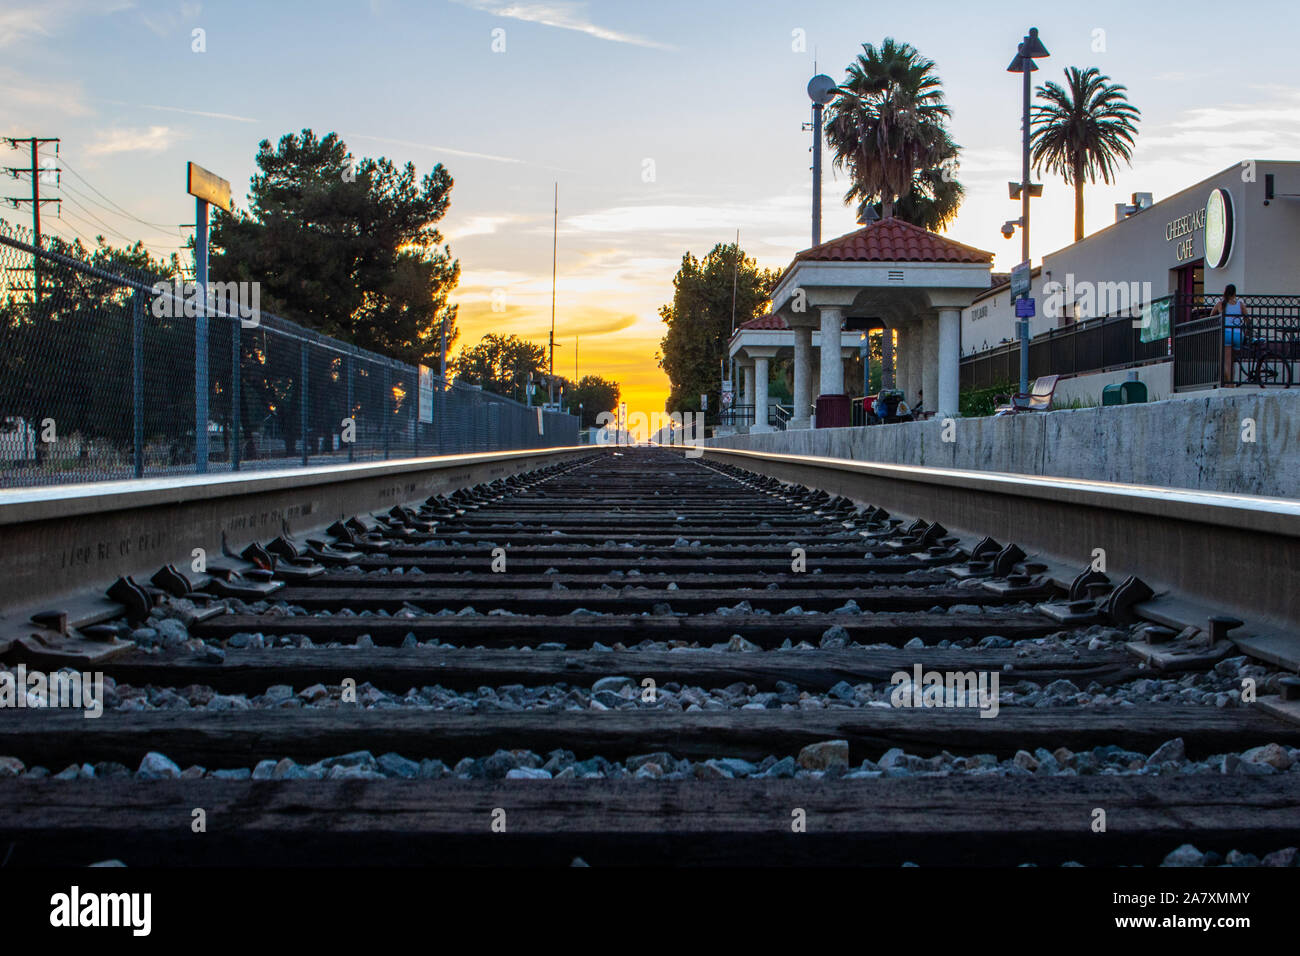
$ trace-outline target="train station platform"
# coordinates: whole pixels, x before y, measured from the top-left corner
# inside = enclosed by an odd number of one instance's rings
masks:
[[[1209,395],[1135,405],[1071,409],[1011,416],[944,419],[864,427],[792,430],[709,439],[712,447],[903,465],[1082,479],[1293,499],[1300,493],[1300,390],[1224,390]]]

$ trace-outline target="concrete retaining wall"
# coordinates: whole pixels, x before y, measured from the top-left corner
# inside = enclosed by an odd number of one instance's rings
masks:
[[[1203,398],[951,421],[950,441],[944,441],[944,424],[939,420],[867,427],[794,431],[711,439],[712,446],[896,464],[1075,478],[1291,498],[1300,497],[1300,388],[1286,391],[1223,393]]]
[[[1128,369],[1108,372],[1099,372],[1082,375],[1059,381],[1052,401],[1058,406],[1067,405],[1077,399],[1081,405],[1101,405],[1103,388],[1108,385],[1125,382],[1128,378]],[[1173,362],[1163,362],[1137,368],[1137,379],[1147,385],[1149,402],[1154,402],[1176,397],[1173,388]]]

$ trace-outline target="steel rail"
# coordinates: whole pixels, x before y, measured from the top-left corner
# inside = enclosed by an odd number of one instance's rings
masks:
[[[956,532],[992,536],[1083,569],[1102,552],[1112,579],[1135,573],[1155,589],[1165,588],[1199,602],[1209,602],[1258,623],[1293,628],[1300,624],[1300,501],[1086,480],[899,465],[708,446],[704,451],[705,460],[720,461],[913,516],[923,515]]]

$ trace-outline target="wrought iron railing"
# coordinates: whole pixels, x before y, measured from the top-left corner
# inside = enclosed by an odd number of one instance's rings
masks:
[[[1173,361],[1175,388],[1181,390],[1213,387],[1224,383],[1284,385],[1300,380],[1300,296],[1262,295],[1241,297],[1247,316],[1240,347],[1233,351],[1230,371],[1225,370],[1225,330],[1222,316],[1209,317],[1220,297],[1173,294],[1110,316],[1089,319],[1039,334],[1029,342],[1029,378],[1051,374],[1072,375],[1129,368],[1165,361]],[[985,388],[1020,378],[1020,344],[1012,341],[961,360],[960,379],[962,389]]]
[[[1240,320],[1213,312],[1219,301],[1219,296],[1175,296],[1174,355],[1175,388],[1182,390],[1212,387],[1222,384],[1290,387],[1300,381],[1300,296],[1257,295],[1240,297],[1244,313]]]
[[[755,416],[755,406],[751,404],[733,405],[720,413],[718,425],[732,427],[749,426],[753,424]]]

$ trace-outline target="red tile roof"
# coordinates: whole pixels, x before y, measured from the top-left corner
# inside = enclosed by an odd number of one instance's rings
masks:
[[[796,254],[796,261],[922,262],[991,263],[994,254],[955,241],[895,218],[873,223],[859,230],[831,240]]]
[[[750,320],[740,325],[737,329],[774,330],[787,330],[789,326],[786,320],[780,316],[769,313]]]

